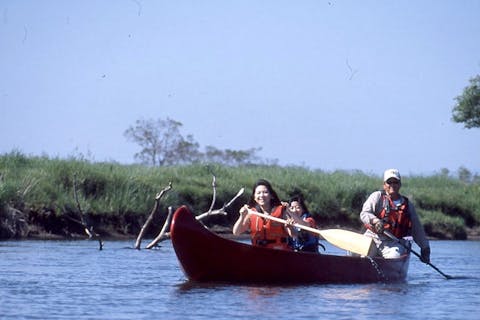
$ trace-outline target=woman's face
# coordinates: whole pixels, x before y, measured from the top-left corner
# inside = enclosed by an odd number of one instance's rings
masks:
[[[303,213],[303,209],[301,205],[298,201],[292,201],[290,205],[290,210],[298,215],[301,215]]]
[[[256,203],[262,207],[269,207],[271,202],[271,195],[267,187],[263,185],[260,185],[256,187],[254,195],[254,199]]]

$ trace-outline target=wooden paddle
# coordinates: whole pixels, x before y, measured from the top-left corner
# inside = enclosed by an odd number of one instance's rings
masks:
[[[362,234],[340,229],[331,229],[321,230],[295,223],[291,226],[302,229],[321,236],[327,241],[336,247],[365,256],[371,255],[375,249],[374,241],[369,237],[367,237]],[[284,224],[288,224],[286,220],[254,211],[249,209],[247,213],[252,214]]]
[[[421,259],[421,254],[418,253],[409,247],[407,246],[390,232],[386,230],[384,230],[384,234],[390,238],[391,239],[397,242],[410,252],[411,252],[419,258]],[[447,279],[453,279],[453,277],[444,273],[439,269],[435,266],[429,262],[423,262],[430,266],[439,273]]]

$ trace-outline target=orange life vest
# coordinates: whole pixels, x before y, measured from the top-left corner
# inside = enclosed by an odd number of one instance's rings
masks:
[[[255,246],[260,246],[270,248],[288,250],[292,250],[288,245],[288,234],[284,226],[284,224],[267,219],[254,215],[250,215],[250,227],[252,244]],[[283,218],[284,206],[277,206],[270,215],[273,217]],[[254,207],[252,210],[257,211]]]
[[[394,203],[385,193],[382,193],[381,199],[382,203],[382,210],[378,216],[384,223],[384,228],[389,231],[398,238],[404,237],[408,235],[411,229],[412,224],[410,216],[408,209],[408,199],[402,196],[402,200],[400,204],[396,205]]]

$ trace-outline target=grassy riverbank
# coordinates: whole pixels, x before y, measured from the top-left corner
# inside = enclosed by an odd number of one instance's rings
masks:
[[[79,217],[78,204],[94,223],[97,231],[109,235],[135,236],[153,207],[156,194],[171,182],[173,187],[161,201],[160,212],[165,214],[168,206],[177,207],[186,203],[197,213],[207,212],[212,200],[212,172],[217,178],[217,196],[215,208],[219,208],[236,194],[244,186],[246,192],[230,207],[228,216],[214,216],[205,222],[209,225],[217,225],[230,228],[237,216],[238,208],[247,201],[253,183],[259,178],[269,179],[283,200],[299,190],[304,194],[311,211],[319,222],[321,227],[337,226],[360,231],[361,225],[358,216],[363,202],[370,193],[381,187],[382,181],[380,176],[372,176],[359,172],[334,172],[314,171],[298,167],[260,166],[236,167],[195,165],[155,168],[136,165],[123,165],[112,163],[92,163],[78,159],[61,160],[44,157],[30,157],[15,152],[0,156],[0,221],[3,226],[0,236],[30,237],[46,233],[63,237],[77,233],[82,234],[82,229],[74,225],[68,217]],[[476,183],[465,183],[458,179],[443,175],[428,176],[405,176],[401,192],[414,202],[429,236],[446,239],[466,239],[468,231],[477,229],[480,221],[480,185]],[[77,190],[78,205],[74,196],[74,182]],[[15,226],[22,223],[23,218],[27,226]]]

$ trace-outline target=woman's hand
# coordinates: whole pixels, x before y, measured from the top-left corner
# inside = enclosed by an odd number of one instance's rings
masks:
[[[248,213],[249,208],[248,205],[245,204],[245,205],[240,208],[239,212],[242,217],[245,217]]]
[[[295,220],[294,219],[290,217],[291,218],[287,218],[286,221],[286,225],[289,226],[293,226],[295,224]]]

